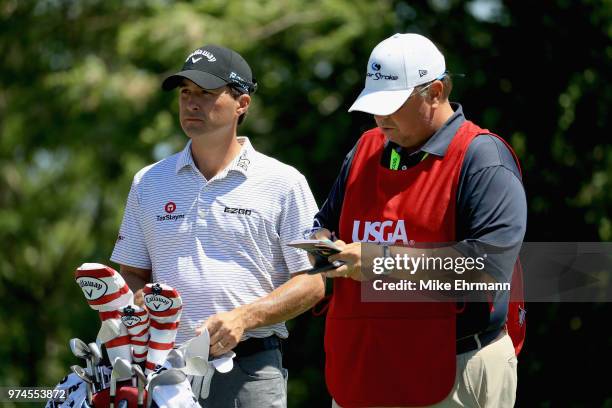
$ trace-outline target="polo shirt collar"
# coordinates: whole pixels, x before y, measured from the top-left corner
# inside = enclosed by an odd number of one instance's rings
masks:
[[[248,176],[249,170],[252,166],[255,154],[254,153],[255,151],[248,137],[239,136],[237,138],[238,142],[242,145],[242,149],[235,159],[231,162],[228,168],[227,172],[234,171],[240,172],[246,177]]]
[[[454,111],[453,115],[446,121],[442,127],[435,132],[419,150],[422,151],[439,156],[444,156],[452,140],[460,126],[465,122],[465,118],[461,104],[455,103],[450,103]]]
[[[191,140],[189,140],[184,149],[180,153],[177,159],[176,168],[176,173],[177,173],[186,166],[190,166],[195,169],[196,167],[193,160],[191,153]]]
[[[255,151],[248,137],[240,136],[236,138],[242,147],[239,153],[226,168],[220,173],[224,176],[226,175],[231,171],[237,171],[247,177],[255,156]],[[191,148],[192,142],[190,139],[178,156],[175,171],[177,173],[186,166],[191,166],[194,170],[198,170],[192,157]]]

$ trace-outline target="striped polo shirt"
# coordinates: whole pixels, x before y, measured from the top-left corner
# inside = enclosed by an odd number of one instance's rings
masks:
[[[196,329],[210,316],[252,302],[277,288],[288,280],[291,274],[311,267],[305,252],[285,245],[290,241],[302,238],[311,225],[318,208],[304,176],[294,168],[254,150],[248,138],[238,137],[242,150],[227,167],[209,180],[200,173],[193,160],[190,140],[183,151],[142,169],[134,176],[120,231],[110,260],[123,265],[152,270],[152,281],[171,285],[180,292],[183,302],[183,310],[176,343],[181,344],[193,337]],[[288,333],[284,322],[246,332],[244,337],[264,337],[275,334],[286,339]]]

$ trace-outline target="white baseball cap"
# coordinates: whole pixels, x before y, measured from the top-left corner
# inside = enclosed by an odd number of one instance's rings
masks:
[[[401,34],[397,33],[379,43],[373,50],[370,56],[366,70],[365,87],[348,111],[360,111],[376,115],[390,115],[399,109],[412,93],[415,87],[440,78],[446,71],[444,56],[428,38],[417,34]]]

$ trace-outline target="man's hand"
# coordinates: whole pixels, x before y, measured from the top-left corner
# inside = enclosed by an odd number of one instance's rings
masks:
[[[328,229],[324,228],[318,228],[311,234],[309,238],[311,239],[326,240],[324,239],[332,240],[332,234]],[[315,266],[317,260],[315,256],[309,252],[308,253],[308,258],[311,264],[311,265]]]
[[[144,293],[143,289],[138,289],[134,294],[134,304],[143,308],[145,307],[144,298]]]
[[[210,355],[216,357],[226,353],[234,348],[240,341],[245,330],[245,323],[243,313],[239,307],[231,311],[220,313],[210,316],[200,329],[196,329],[196,335],[200,335],[205,327],[208,329],[210,336]]]
[[[366,273],[371,271],[374,257],[379,255],[378,252],[381,248],[377,245],[369,243],[354,242],[347,245],[344,241],[339,240],[334,242],[337,246],[341,248],[342,252],[333,255],[328,258],[329,262],[333,262],[337,260],[345,262],[345,264],[329,272],[325,273],[326,277],[331,278],[343,277],[352,279],[358,281],[363,281],[371,279],[366,275],[372,275]]]

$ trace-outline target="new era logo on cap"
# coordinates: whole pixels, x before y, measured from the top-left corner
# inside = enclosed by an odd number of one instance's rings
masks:
[[[417,34],[395,34],[378,44],[371,53],[367,67],[365,85],[364,89],[350,108],[349,112],[357,110],[377,115],[389,115],[398,110],[412,93],[415,87],[434,80],[442,75],[446,70],[444,57],[432,42],[425,37]]]

